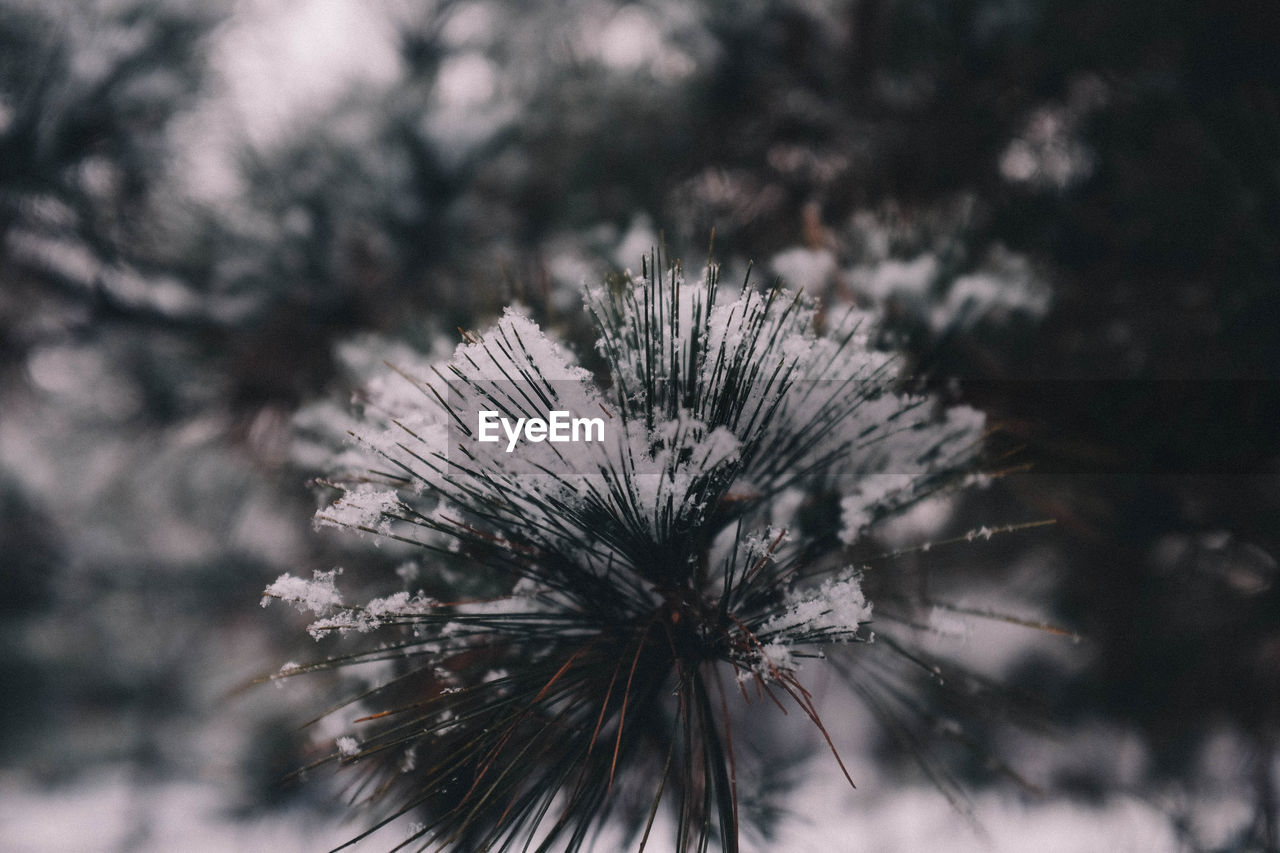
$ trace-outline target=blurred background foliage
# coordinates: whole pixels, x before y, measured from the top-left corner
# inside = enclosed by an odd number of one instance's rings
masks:
[[[392,570],[397,556],[308,531],[315,464],[294,415],[355,390],[342,345],[370,334],[438,348],[516,299],[574,340],[582,335],[577,287],[630,265],[656,241],[700,263],[714,229],[715,255],[734,271],[755,266],[827,300],[881,306],[886,337],[906,347],[916,376],[989,412],[1002,461],[1030,468],[961,503],[954,523],[1056,518],[1052,531],[905,567],[959,588],[1025,586],[1045,613],[1086,638],[1070,656],[1020,649],[1001,673],[1079,744],[1092,737],[1092,761],[1058,759],[996,731],[971,733],[1015,763],[1021,748],[1049,797],[1138,796],[1164,815],[1187,850],[1277,850],[1280,630],[1277,366],[1280,362],[1280,5],[1246,0],[1016,0],[725,0],[698,2],[409,0],[362,5],[354,15],[378,19],[390,70],[297,108],[265,134],[227,126],[229,34],[257,26],[264,45],[281,36],[253,16],[306,4],[180,0],[0,1],[0,540],[0,763],[14,786],[67,785],[107,768],[145,787],[176,779],[211,780],[244,813],[324,796],[280,786],[306,744],[290,727],[311,700],[301,692],[227,696],[245,678],[316,650],[302,631],[256,609],[261,588],[279,573],[345,564],[356,579]],[[1142,760],[1123,767],[1107,737],[1135,746]],[[202,179],[196,161],[214,148],[223,166]],[[357,32],[334,56],[372,50]],[[124,837],[144,844],[146,809]],[[877,754],[888,768],[902,757],[889,740]],[[283,80],[254,80],[268,99]]]

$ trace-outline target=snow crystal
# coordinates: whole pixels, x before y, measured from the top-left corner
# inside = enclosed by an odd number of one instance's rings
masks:
[[[774,673],[794,672],[797,668],[793,658],[793,652],[790,646],[781,642],[774,642],[762,645],[761,656],[753,668],[756,674],[769,680]]]
[[[451,364],[461,369],[468,380],[504,381],[519,378],[519,374],[513,375],[512,368],[527,371],[533,368],[539,377],[551,381],[573,380],[582,381],[589,379],[589,372],[575,364],[572,356],[561,346],[549,338],[536,323],[531,320],[517,307],[508,307],[496,327],[479,340],[458,344]],[[515,363],[505,355],[499,342],[515,355]]]
[[[345,492],[334,504],[318,511],[316,515],[316,525],[343,527],[358,529],[374,529],[384,533],[390,530],[389,522],[384,518],[384,514],[395,512],[400,503],[395,491],[370,484],[360,484]]]
[[[857,576],[838,580],[829,578],[819,589],[792,600],[789,609],[773,617],[762,626],[762,632],[769,635],[799,637],[831,630],[852,634],[859,624],[869,620],[872,608],[864,596]]]
[[[373,599],[366,604],[363,609],[368,615],[375,618],[400,617],[426,614],[439,605],[435,600],[421,595],[411,595],[407,592],[400,592],[390,596]]]
[[[314,639],[318,640],[330,632],[335,631],[346,633],[353,630],[363,633],[367,632],[375,627],[380,623],[365,616],[357,611],[349,610],[341,610],[333,614],[314,621],[308,626],[308,631]]]
[[[349,757],[357,755],[360,751],[360,747],[358,742],[354,737],[344,736],[336,739],[335,744],[340,755],[344,757]]]
[[[315,571],[310,581],[285,573],[266,588],[260,603],[265,608],[274,598],[295,604],[300,612],[310,611],[317,614],[322,614],[342,604],[341,596],[336,588],[335,579],[342,569],[335,569],[327,572]]]
[[[312,622],[307,630],[317,639],[331,631],[369,633],[391,620],[427,614],[438,604],[434,600],[420,595],[411,595],[406,591],[382,598],[375,598],[362,607],[349,607]]]
[[[285,677],[301,671],[303,668],[301,664],[293,661],[289,661],[282,665],[276,675],[271,678],[277,689],[283,689],[284,685],[282,679]]]

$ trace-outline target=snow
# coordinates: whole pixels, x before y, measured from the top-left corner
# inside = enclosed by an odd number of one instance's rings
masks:
[[[230,789],[209,780],[145,781],[119,767],[88,773],[73,786],[46,788],[16,771],[0,771],[0,836],[6,853],[76,853],[123,850],[139,853],[167,853],[178,849],[188,853],[222,853],[233,850],[269,850],[278,853],[299,853],[336,847],[354,835],[351,825],[343,825],[329,816],[301,809],[288,809],[240,820],[228,817],[235,805]],[[387,849],[383,838],[350,848],[367,853]]]
[[[874,474],[861,477],[852,488],[853,492],[844,496],[840,501],[842,527],[840,537],[846,544],[854,544],[874,519],[876,511],[885,507],[888,497],[909,491],[914,479],[911,474]]]
[[[512,306],[507,308],[494,330],[475,342],[465,342],[458,345],[451,363],[468,380],[508,381],[519,378],[519,373],[512,375],[512,370],[528,372],[532,367],[538,376],[551,381],[586,381],[589,377],[589,372],[573,363],[573,358],[565,348],[553,341],[518,307]],[[507,357],[503,350],[503,345],[515,348],[520,354],[514,359]]]
[[[370,601],[365,607],[366,612],[373,617],[393,617],[411,615],[420,615],[429,612],[439,604],[432,599],[419,595],[412,595],[407,590],[382,598],[376,598]]]
[[[1047,105],[1034,111],[1027,120],[1019,136],[1011,140],[999,160],[999,170],[1004,178],[1013,183],[1026,183],[1038,188],[1062,190],[1088,177],[1094,169],[1095,161],[1093,152],[1081,139],[1077,129],[1080,109],[1056,105]]]
[[[1094,853],[1100,849],[1120,853],[1157,853],[1181,848],[1160,805],[1134,797],[1116,796],[1096,804],[1016,798],[994,792],[977,794],[972,803],[978,826],[970,823],[935,790],[924,784],[894,785],[853,767],[858,789],[852,791],[827,756],[816,756],[804,768],[801,787],[786,800],[791,810],[776,839],[765,843],[745,836],[742,848],[750,853],[802,853],[817,850],[845,851],[856,838],[856,848],[891,853],[945,850],[949,853]],[[0,773],[0,836],[8,853],[81,853],[86,850],[130,850],[136,853],[167,853],[174,850],[209,853],[233,850],[270,850],[276,853],[301,853],[338,846],[359,831],[359,825],[339,822],[331,813],[290,809],[247,819],[228,819],[228,791],[209,781],[141,782],[122,771],[92,773],[71,787],[44,788],[12,769]],[[1225,842],[1250,814],[1244,792],[1225,790],[1194,801],[1196,824],[1208,838]],[[607,825],[594,849],[598,851],[625,849],[616,828]],[[396,828],[352,847],[357,852],[387,850]],[[673,830],[666,815],[659,812],[655,838],[671,837]]]
[[[989,251],[979,268],[968,274],[957,277],[950,285],[945,296],[930,309],[929,321],[934,330],[940,332],[952,327],[965,327],[990,319],[1005,321],[1017,317],[1038,321],[1048,312],[1051,303],[1052,289],[1035,271],[1027,257],[998,244]]]
[[[966,540],[971,542],[978,538],[985,540],[989,540],[996,531],[984,525],[979,528],[969,530],[963,535]]]
[[[868,269],[857,268],[850,277],[856,287],[879,301],[887,301],[892,298],[925,299],[939,274],[939,264],[937,258],[929,253],[923,253],[910,260],[888,259]]]
[[[654,246],[658,245],[660,239],[650,217],[643,212],[633,216],[626,231],[618,240],[612,256],[615,265],[621,269],[629,269],[638,266],[642,258],[646,258]]]
[[[342,605],[342,598],[336,587],[335,579],[342,569],[336,569],[326,572],[316,570],[311,580],[302,579],[287,573],[281,575],[265,589],[260,604],[265,607],[276,599],[294,604],[301,612],[310,611],[317,614],[323,614]]]
[[[1154,853],[1182,848],[1161,810],[1137,798],[1118,797],[1096,807],[1066,802],[1034,803],[995,794],[982,794],[975,799],[976,826],[965,821],[936,790],[923,785],[866,792],[862,783],[857,791],[840,790],[843,780],[818,778],[796,793],[795,802],[805,802],[805,818],[789,821],[772,848],[779,851],[844,850],[847,839],[859,838],[859,846],[882,853],[916,853],[927,850],[944,850],[950,853],[1023,853],[1029,849],[1044,853],[1086,853],[1103,850],[1119,853]]]
[[[837,258],[829,249],[811,249],[804,247],[794,247],[775,255],[769,263],[775,275],[780,276],[788,287],[797,289],[814,297],[821,297],[838,269]]]
[[[285,574],[268,587],[261,602],[264,607],[274,598],[292,602],[303,612],[309,610],[321,616],[308,626],[308,632],[317,640],[333,631],[368,633],[391,621],[406,619],[431,613],[438,603],[428,597],[402,592],[382,598],[376,598],[361,606],[344,606],[340,595],[334,586],[334,577],[339,570],[327,573],[317,572],[315,580],[306,581]]]
[[[775,637],[794,643],[810,644],[817,638],[852,639],[859,625],[870,620],[872,608],[863,594],[858,576],[840,579],[827,579],[818,589],[806,591],[791,598],[787,603],[787,609],[765,622],[756,633],[762,639]]]
[[[390,524],[383,515],[397,511],[399,499],[394,490],[370,484],[359,484],[345,492],[334,504],[319,511],[316,517],[317,524],[355,529],[372,529],[382,533],[390,533]]]

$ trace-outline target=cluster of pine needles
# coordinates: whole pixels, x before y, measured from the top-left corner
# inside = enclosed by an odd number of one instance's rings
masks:
[[[807,716],[852,786],[835,741],[801,676],[829,653],[871,709],[894,721],[927,709],[914,676],[875,674],[878,665],[860,662],[860,650],[895,653],[933,679],[935,669],[880,627],[894,610],[877,611],[876,632],[850,550],[863,526],[972,477],[982,418],[900,391],[894,359],[872,345],[867,317],[853,311],[818,337],[813,330],[813,307],[777,288],[762,293],[748,281],[726,305],[714,265],[693,285],[653,255],[640,274],[586,293],[608,379],[602,387],[531,322],[513,311],[484,335],[468,333],[451,361],[423,376],[399,366],[429,416],[383,411],[363,441],[372,463],[319,518],[420,548],[427,588],[359,605],[342,604],[330,573],[311,582],[283,577],[266,594],[316,611],[313,633],[357,634],[358,648],[272,677],[380,661],[388,675],[343,706],[362,709],[348,737],[321,760],[349,767],[352,797],[381,811],[359,840],[399,819],[415,821],[396,849],[577,851],[609,829],[644,850],[662,809],[673,819],[676,851],[737,850],[744,827],[766,831],[771,810],[755,806],[769,774],[750,716],[771,707]],[[513,417],[589,407],[606,417],[612,439],[591,447],[545,443],[511,452],[476,443],[467,413],[479,406]],[[781,515],[781,504],[832,507],[853,500],[844,530],[821,513]],[[891,486],[866,487],[877,476]]]

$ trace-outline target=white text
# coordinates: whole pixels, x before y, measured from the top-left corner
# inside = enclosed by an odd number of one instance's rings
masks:
[[[508,418],[500,416],[497,411],[483,410],[478,413],[477,437],[480,442],[496,443],[501,440],[497,430],[500,424],[508,440],[506,452],[512,452],[522,433],[525,440],[536,443],[546,440],[555,443],[587,441],[604,441],[604,418],[574,418],[568,410],[552,410],[546,419],[537,417],[527,418],[518,418],[513,426]]]

